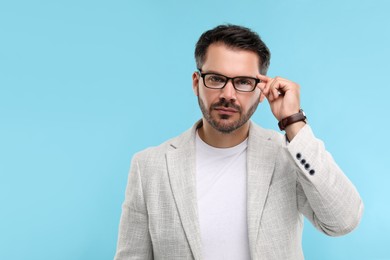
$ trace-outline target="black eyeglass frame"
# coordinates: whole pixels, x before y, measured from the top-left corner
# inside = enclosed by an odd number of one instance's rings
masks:
[[[246,76],[239,76],[231,78],[221,74],[217,73],[202,73],[202,69],[198,68],[198,72],[200,76],[203,80],[204,86],[210,89],[223,89],[227,84],[229,80],[232,80],[232,84],[235,90],[239,92],[252,92],[256,89],[257,83],[258,85],[261,81],[260,79]],[[222,87],[218,88],[212,88],[207,86],[205,82],[205,77],[208,75],[217,75],[226,78],[226,82],[225,83]],[[248,91],[237,89],[234,83],[234,80],[238,78],[246,78],[255,80],[255,84],[252,90]]]

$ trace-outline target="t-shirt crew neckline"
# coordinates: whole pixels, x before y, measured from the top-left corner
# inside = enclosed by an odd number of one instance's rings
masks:
[[[196,131],[196,137],[197,145],[199,145],[206,149],[202,149],[214,154],[226,155],[225,156],[236,154],[237,150],[240,150],[246,148],[248,144],[248,138],[247,138],[243,141],[235,146],[226,148],[220,148],[212,146],[203,141],[202,139],[199,135],[198,131]]]

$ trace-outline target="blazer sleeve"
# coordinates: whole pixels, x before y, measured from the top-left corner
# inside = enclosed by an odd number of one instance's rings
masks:
[[[350,232],[359,224],[363,210],[363,203],[355,187],[337,165],[330,154],[325,149],[323,142],[316,138],[313,134],[310,126],[306,125],[294,138],[287,146],[287,148],[295,162],[298,180],[297,183],[297,201],[299,211],[305,215],[316,228],[328,235],[333,236],[339,236]]]
[[[136,155],[132,161],[128,178],[128,183],[126,189],[124,202],[122,206],[122,212],[119,227],[119,231],[116,254],[114,260],[134,259],[153,259],[153,249],[148,227],[148,215],[143,193],[140,170],[139,163]]]

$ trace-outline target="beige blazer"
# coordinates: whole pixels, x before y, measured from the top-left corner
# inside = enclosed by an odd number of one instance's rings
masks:
[[[326,152],[323,143],[314,137],[310,127],[306,125],[291,142],[287,143],[284,136],[274,131],[263,129],[251,122],[248,141],[247,156],[247,220],[250,252],[252,259],[303,259],[301,240],[304,214],[316,228],[327,235],[336,236],[348,233],[358,225],[363,211],[363,205],[359,195],[355,188],[335,163],[330,154]],[[181,135],[158,146],[144,150],[133,157],[122,211],[117,248],[115,259],[202,259],[202,244],[199,225],[196,189],[195,152],[195,135],[198,122],[194,127]]]

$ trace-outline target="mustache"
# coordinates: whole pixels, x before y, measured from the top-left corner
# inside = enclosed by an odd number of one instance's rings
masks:
[[[228,101],[225,99],[221,99],[220,101],[211,105],[211,109],[214,109],[219,107],[232,108],[238,111],[239,112],[241,112],[241,107],[236,104],[233,102]]]

